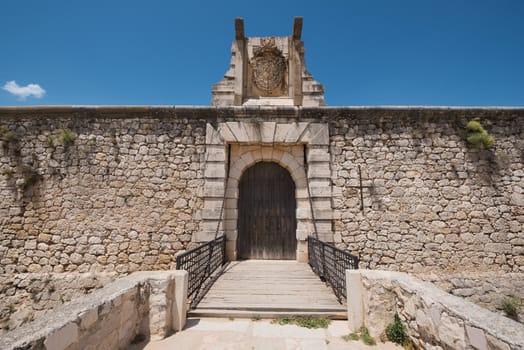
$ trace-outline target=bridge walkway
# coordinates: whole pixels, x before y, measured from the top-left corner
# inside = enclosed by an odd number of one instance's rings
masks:
[[[223,272],[197,306],[189,312],[188,317],[231,317],[258,318],[273,318],[287,316],[310,316],[325,317],[333,319],[347,319],[347,306],[339,303],[332,290],[315,275],[308,264],[289,260],[246,260],[230,262],[225,268]]]

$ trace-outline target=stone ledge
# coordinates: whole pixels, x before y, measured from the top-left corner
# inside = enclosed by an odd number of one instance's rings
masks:
[[[85,295],[87,290],[93,291],[101,288],[118,278],[117,274],[105,272],[97,273],[92,272],[80,273],[34,273],[0,274],[0,296],[0,310],[9,311],[0,317],[0,327],[12,331],[25,323],[29,320],[37,318],[41,315],[71,300]],[[7,332],[7,331],[0,332],[0,337]]]
[[[435,286],[405,273],[388,271],[368,270],[347,270],[346,274],[348,293],[348,315],[352,329],[363,324],[369,328],[373,335],[378,336],[392,319],[395,311],[405,317],[411,318],[408,323],[410,336],[414,337],[423,344],[431,343],[447,347],[485,349],[491,348],[498,349],[524,349],[524,326],[510,319],[494,313],[461,298],[448,294]],[[364,314],[359,314],[357,310],[363,310]],[[431,328],[435,332],[426,332]],[[424,322],[424,327],[418,324]],[[436,317],[438,322],[433,322]],[[382,315],[377,319],[378,314]]]
[[[185,323],[185,308],[187,296],[187,271],[144,271],[134,273],[111,283],[105,287],[85,296],[74,300],[30,323],[4,335],[0,340],[0,348],[7,350],[37,348],[58,350],[65,349],[87,339],[96,339],[96,332],[110,332],[112,337],[120,333],[118,339],[127,343],[117,345],[124,348],[135,336],[144,332],[148,336],[165,337],[168,333],[167,324],[171,330],[181,330]],[[149,312],[148,305],[158,313],[165,314],[164,319],[155,320]],[[127,317],[121,321],[119,314],[138,317],[137,322],[128,322]],[[149,317],[149,329],[136,329],[145,323],[141,318]],[[97,327],[98,322],[105,322],[108,326],[115,327],[114,331],[108,330],[104,327]],[[116,312],[115,316],[111,318],[111,312]],[[111,343],[115,339],[108,339]],[[119,320],[115,322],[110,320]]]
[[[277,106],[223,107],[199,106],[174,106],[169,106],[14,106],[0,107],[0,116],[10,116],[40,118],[43,111],[49,117],[87,118],[98,117],[105,118],[109,117],[126,119],[135,118],[162,118],[216,120],[216,118],[250,118],[254,115],[271,118],[284,117],[299,119],[325,117],[336,117],[342,114],[360,115],[370,117],[368,112],[383,112],[396,115],[414,111],[439,113],[444,118],[448,112],[454,116],[458,113],[474,116],[478,112],[495,112],[506,115],[524,115],[524,107],[494,106],[490,107],[474,106],[470,107],[466,106],[335,106],[313,107]],[[375,118],[379,118],[378,114]]]
[[[416,276],[424,281],[429,282],[435,285],[446,292],[466,299],[480,306],[496,313],[504,315],[503,310],[500,309],[503,300],[507,298],[515,298],[524,300],[524,273],[506,273],[481,271],[479,272],[461,272],[449,274],[438,275],[434,273],[427,273],[417,274]],[[524,320],[524,309],[521,308],[519,315],[519,320]]]

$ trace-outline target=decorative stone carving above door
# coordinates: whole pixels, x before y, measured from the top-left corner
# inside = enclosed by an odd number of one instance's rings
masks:
[[[306,70],[304,55],[304,44],[301,39],[302,25],[302,17],[295,17],[291,36],[249,37],[244,36],[244,21],[240,18],[235,19],[235,38],[231,50],[231,64],[223,79],[212,87],[212,105],[217,106],[268,105],[316,107],[325,105],[323,85],[314,80],[313,76]]]

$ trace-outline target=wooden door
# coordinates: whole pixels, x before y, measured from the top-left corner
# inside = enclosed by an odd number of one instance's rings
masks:
[[[240,259],[296,259],[296,211],[295,184],[288,171],[274,162],[259,162],[246,170],[241,178],[239,186],[238,217],[238,254]]]

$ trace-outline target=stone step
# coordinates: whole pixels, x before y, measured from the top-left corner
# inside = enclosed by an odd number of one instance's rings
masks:
[[[330,310],[322,311],[317,310],[313,311],[309,310],[265,310],[259,309],[247,310],[198,308],[188,312],[188,317],[197,318],[234,318],[257,319],[273,319],[283,317],[295,317],[299,316],[319,317],[335,320],[347,320],[347,312]]]

